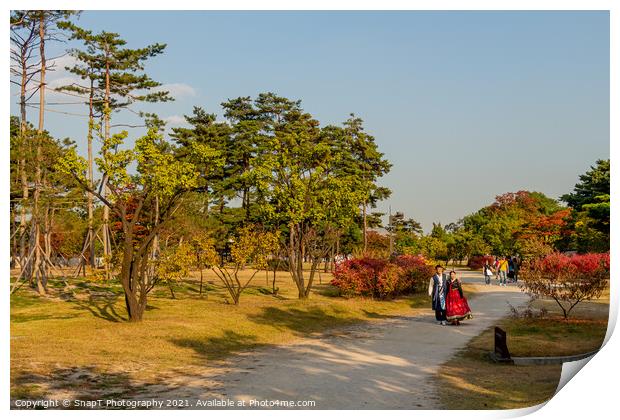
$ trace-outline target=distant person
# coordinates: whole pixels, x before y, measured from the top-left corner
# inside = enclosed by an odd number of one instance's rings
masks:
[[[485,284],[489,285],[491,282],[491,278],[493,274],[493,270],[489,262],[485,260],[485,262],[483,268],[483,273],[485,280]]]
[[[508,267],[508,262],[507,258],[503,257],[499,260],[499,266],[498,270],[499,274],[499,282],[500,286],[506,286],[507,273]]]
[[[464,319],[468,319],[472,318],[471,311],[466,298],[464,296],[460,280],[456,276],[455,271],[451,271],[449,282],[447,288],[448,291],[446,299],[446,319],[454,325],[460,325],[460,321]]]
[[[507,276],[510,282],[514,282],[514,261],[512,256],[511,255],[508,259],[508,271]]]
[[[494,273],[495,271],[496,280],[499,280],[499,264],[500,264],[498,256],[497,258],[496,256],[493,265]]]
[[[440,265],[435,266],[436,273],[431,278],[429,283],[428,292],[432,299],[432,308],[435,312],[436,320],[440,325],[446,325],[446,298],[449,281],[448,277],[444,272],[444,268]]]
[[[514,279],[515,283],[518,282],[518,276],[520,268],[521,262],[519,255],[517,255],[513,258],[514,270]]]

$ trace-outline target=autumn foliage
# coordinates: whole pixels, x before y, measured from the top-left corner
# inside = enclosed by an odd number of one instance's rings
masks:
[[[535,259],[528,262],[522,267],[521,274],[523,281],[522,289],[534,297],[552,298],[562,309],[565,320],[569,317],[571,311],[581,301],[600,297],[607,286],[610,267],[610,257],[609,253],[598,254],[594,253],[579,255],[567,255],[559,253],[554,253],[541,258]]]
[[[480,256],[473,256],[469,258],[467,264],[470,269],[474,270],[478,270],[482,268],[487,261],[490,265],[494,262],[494,258],[493,257],[488,255],[484,256],[478,255]]]
[[[403,288],[401,293],[419,292],[427,286],[428,280],[434,273],[434,269],[428,260],[422,256],[406,255],[400,255],[394,259],[394,263],[400,268],[403,277],[402,280]]]
[[[370,296],[374,298],[385,299],[392,298],[396,296],[417,291],[421,288],[432,275],[433,269],[423,257],[404,255],[391,260],[367,257],[351,259],[338,264],[334,272],[334,280],[330,283],[338,288],[342,295],[350,296],[355,295]]]

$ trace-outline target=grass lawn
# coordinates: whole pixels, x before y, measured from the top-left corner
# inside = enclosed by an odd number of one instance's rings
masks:
[[[354,323],[375,321],[390,315],[406,315],[428,305],[428,297],[424,295],[406,296],[393,301],[374,301],[370,299],[338,297],[335,289],[329,285],[330,274],[321,273],[321,285],[318,280],[309,300],[297,300],[297,290],[287,272],[279,272],[277,278],[278,296],[271,295],[271,279],[260,272],[242,296],[238,306],[228,304],[225,290],[214,274],[205,272],[205,293],[199,296],[197,275],[175,288],[176,299],[172,299],[168,287],[160,286],[149,295],[149,304],[142,323],[127,323],[121,285],[75,279],[50,281],[50,294],[42,298],[25,285],[11,297],[11,390],[13,398],[45,396],[47,391],[41,386],[97,386],[121,389],[133,381],[159,382],[175,372],[191,374],[210,368],[230,354],[258,346],[288,343],[299,337]],[[79,381],[90,375],[98,376],[98,382]]]
[[[466,348],[441,367],[438,377],[442,390],[441,397],[443,405],[449,409],[506,409],[527,407],[541,403],[552,397],[557,387],[561,373],[561,365],[523,366],[505,365],[493,363],[487,356],[494,346],[494,330],[490,328],[470,341]],[[573,311],[569,320],[565,321],[558,306],[554,301],[538,300],[532,303],[535,316],[542,307],[549,311],[544,318],[506,318],[497,324],[507,332],[508,346],[512,356],[549,356],[574,355],[600,349],[606,332],[609,306],[609,291],[599,299],[581,303]]]

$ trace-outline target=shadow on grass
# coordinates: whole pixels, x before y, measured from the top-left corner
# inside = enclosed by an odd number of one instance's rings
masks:
[[[9,320],[13,323],[21,323],[33,321],[48,320],[58,320],[71,319],[79,317],[79,314],[65,315],[39,314],[30,315],[18,314],[12,314]]]
[[[257,340],[255,335],[246,335],[237,333],[231,330],[224,330],[222,337],[209,337],[202,339],[189,338],[171,339],[170,342],[180,347],[192,349],[200,356],[210,359],[215,359],[222,358],[236,352],[249,349],[261,344]]]
[[[312,292],[322,296],[329,297],[341,297],[341,295],[340,290],[336,287],[329,284],[325,284],[323,285],[314,285],[312,289]]]
[[[112,322],[120,322],[128,320],[126,316],[121,316],[117,311],[115,306],[118,300],[117,296],[113,297],[97,298],[91,296],[88,300],[75,300],[74,303],[77,308],[89,311],[95,317]]]
[[[218,289],[212,285],[205,282],[204,281],[202,291],[202,295],[205,296],[209,292],[217,291]],[[187,287],[187,291],[193,293],[194,293],[200,297],[200,289],[198,284],[198,286],[194,285],[191,285]]]
[[[349,324],[360,321],[362,319],[352,316],[347,316],[341,315],[344,311],[333,308],[332,313],[328,313],[321,308],[315,307],[301,310],[296,308],[281,309],[276,307],[265,307],[260,314],[248,316],[248,319],[259,324],[269,324],[279,329],[292,331],[299,335],[303,335],[324,330],[327,328]]]
[[[10,296],[10,305],[12,309],[16,309],[27,308],[38,303],[43,302],[39,296],[27,296],[14,294]]]
[[[410,301],[410,307],[415,308],[427,308],[425,307],[431,308],[431,300],[427,293],[423,291],[417,291],[403,297]]]

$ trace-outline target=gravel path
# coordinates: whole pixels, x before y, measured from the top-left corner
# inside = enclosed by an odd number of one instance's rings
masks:
[[[292,345],[273,347],[251,353],[239,358],[235,368],[227,369],[214,378],[209,390],[200,398],[220,398],[246,402],[246,408],[253,408],[249,401],[289,401],[314,400],[316,409],[429,409],[440,408],[432,379],[438,368],[469,341],[508,313],[507,301],[516,307],[524,304],[529,300],[515,285],[505,287],[487,286],[469,301],[475,318],[466,321],[459,327],[437,325],[430,307],[418,316],[393,318],[370,325],[366,324],[318,338],[305,339]],[[482,278],[471,273],[462,273],[461,278],[466,283],[482,283]]]

